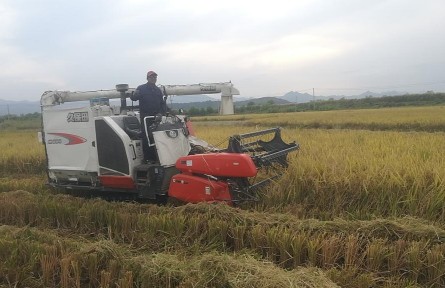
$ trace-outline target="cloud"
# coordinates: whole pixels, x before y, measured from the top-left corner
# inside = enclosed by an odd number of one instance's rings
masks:
[[[7,3],[0,3],[0,40],[4,41],[6,38],[6,40],[11,38],[14,34],[15,28],[15,22],[16,14],[15,10],[10,7]]]
[[[19,12],[13,8],[4,1],[0,5],[0,81],[2,88],[0,98],[6,98],[10,96],[21,99],[29,99],[34,96],[29,94],[29,89],[23,86],[37,86],[42,87],[47,86],[63,87],[64,82],[54,71],[51,67],[56,67],[58,63],[50,62],[43,63],[29,55],[26,50],[16,45],[15,41],[17,32],[20,26],[18,22]],[[39,95],[43,91],[35,91]]]
[[[136,0],[62,1],[50,0],[30,1],[0,1],[0,79],[5,95],[17,95],[41,94],[41,89],[94,90],[112,88],[116,83],[127,82],[133,87],[144,81],[146,71],[153,69],[160,73],[160,84],[183,84],[203,82],[233,81],[245,96],[268,96],[312,87],[322,89],[341,87],[351,88],[389,86],[417,83],[444,82],[445,69],[443,53],[445,45],[445,21],[441,14],[445,5],[442,0],[432,0],[420,3],[412,0],[338,1],[307,0],[245,1],[234,0],[218,1],[191,0],[187,1]],[[445,85],[438,84],[433,88],[445,90]]]

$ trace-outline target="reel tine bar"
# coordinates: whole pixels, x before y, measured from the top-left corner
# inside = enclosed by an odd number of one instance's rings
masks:
[[[287,154],[292,151],[299,149],[299,145],[294,142],[288,144],[283,141],[281,137],[281,129],[277,127],[269,129],[237,135],[230,137],[229,142],[228,152],[239,153],[249,153],[254,161],[257,167],[271,166],[274,163],[278,163],[284,167],[287,167]],[[272,139],[268,141],[262,140],[260,136],[264,136],[266,135],[270,135]],[[251,138],[257,138],[256,140],[248,142],[244,140],[251,140]]]

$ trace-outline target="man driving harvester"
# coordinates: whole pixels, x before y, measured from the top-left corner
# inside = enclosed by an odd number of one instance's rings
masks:
[[[135,91],[129,98],[133,101],[139,101],[140,119],[142,131],[145,131],[145,125],[144,118],[148,116],[154,116],[158,114],[166,115],[165,114],[167,110],[166,104],[163,93],[160,88],[156,86],[157,78],[157,74],[153,71],[147,71],[147,83],[141,85],[137,87]],[[147,137],[145,133],[142,133],[143,145],[143,151],[145,160],[152,159],[150,160],[155,160],[156,154],[153,147],[149,147]],[[147,120],[147,124],[150,125],[154,122],[154,118]]]

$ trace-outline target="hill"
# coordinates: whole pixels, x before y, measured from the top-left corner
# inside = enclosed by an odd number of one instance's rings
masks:
[[[252,105],[263,105],[268,103],[272,104],[277,105],[289,104],[290,102],[286,100],[275,97],[264,97],[260,98],[254,98],[247,100],[238,101],[234,101],[235,109],[243,106]],[[205,101],[203,102],[177,103],[173,102],[167,104],[173,109],[178,109],[182,108],[183,109],[188,110],[192,108],[201,109],[206,109],[210,107],[212,109],[218,111],[220,105],[220,101]]]
[[[436,105],[438,100],[443,93],[409,94],[405,92],[393,91],[389,91],[381,93],[377,93],[369,91],[356,95],[350,96],[337,95],[327,96],[313,96],[307,93],[302,93],[291,91],[282,96],[270,97],[252,98],[235,96],[234,101],[235,109],[250,106],[255,106],[267,104],[280,105],[284,105],[293,103],[309,105],[315,101],[317,103],[323,103],[323,106],[338,106],[338,103],[331,101],[350,101],[366,99],[367,106],[371,102],[378,106],[377,102],[393,102],[391,105],[401,105],[399,98],[388,100],[387,97],[409,97],[402,100],[411,104],[404,103],[403,105],[417,105],[414,101],[420,101],[419,105],[426,105],[428,99],[434,99],[430,105]],[[172,109],[177,109],[181,108],[187,110],[192,108],[199,109],[208,109],[218,111],[220,103],[219,96],[197,95],[188,95],[186,96],[173,96],[168,98],[167,103]],[[40,112],[40,105],[39,101],[9,101],[0,99],[0,116],[11,114],[19,115],[31,113]],[[113,100],[109,102],[119,106],[119,100]],[[417,98],[417,100],[412,100],[420,95],[426,95],[424,99]],[[361,106],[360,102],[355,102],[352,107]],[[342,102],[343,107],[346,102]],[[387,107],[385,103],[382,107]],[[332,109],[328,107],[322,109]],[[304,110],[311,108],[301,108]],[[130,101],[126,102],[131,105]],[[84,105],[88,105],[86,101]],[[346,105],[346,109],[350,106]],[[382,98],[384,100],[377,100]],[[375,99],[371,101],[368,99]]]
[[[31,113],[40,112],[40,102],[38,101],[14,101],[4,100],[0,99],[0,116],[3,115],[13,114],[18,115]]]

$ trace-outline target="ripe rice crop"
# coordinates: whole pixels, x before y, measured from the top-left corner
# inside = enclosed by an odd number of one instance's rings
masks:
[[[32,191],[36,193],[42,193],[50,191],[45,185],[46,175],[40,174],[35,175],[30,175],[25,178],[19,176],[19,175],[0,177],[0,192],[6,192],[19,190]]]
[[[46,165],[44,151],[44,146],[38,142],[36,131],[2,131],[0,139],[0,175],[11,174],[31,174],[44,172],[45,166]]]
[[[268,114],[238,115],[233,115],[206,117],[193,117],[199,121],[209,121],[213,122],[218,121],[237,121],[245,125],[262,125],[288,127],[328,129],[350,129],[383,130],[412,131],[445,132],[445,106],[436,106],[432,107],[413,107],[393,108],[348,110],[320,111]]]
[[[301,144],[300,152],[289,155],[290,165],[283,175],[271,188],[264,191],[263,201],[258,204],[258,209],[287,211],[291,212],[300,209],[302,217],[314,217],[326,219],[338,217],[368,218],[374,216],[392,216],[411,215],[445,222],[445,157],[441,154],[445,149],[444,133],[407,132],[352,130],[292,129],[283,129],[283,138],[287,141],[295,140]],[[225,126],[204,134],[210,143],[224,143],[225,135],[231,135],[240,131],[238,127]],[[208,129],[206,125],[200,123],[197,127],[197,131]],[[241,131],[248,131],[250,127],[242,127]]]

